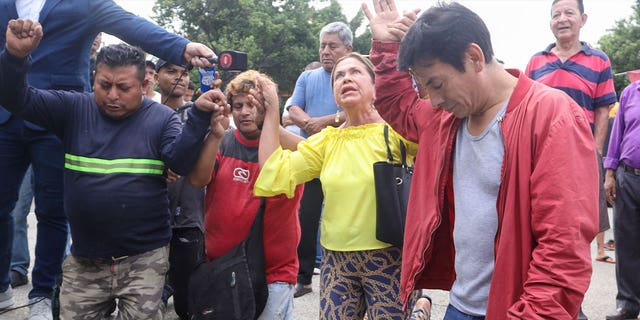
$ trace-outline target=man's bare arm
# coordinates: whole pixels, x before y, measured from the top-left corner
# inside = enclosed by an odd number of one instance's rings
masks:
[[[300,107],[295,105],[291,105],[289,109],[289,116],[293,123],[297,125],[298,127],[303,128],[306,124],[310,118],[310,116]]]
[[[607,135],[608,129],[609,110],[613,107],[613,104],[609,105],[595,108],[594,115],[594,136],[596,149],[599,155],[603,154],[604,145],[606,140],[608,139]]]

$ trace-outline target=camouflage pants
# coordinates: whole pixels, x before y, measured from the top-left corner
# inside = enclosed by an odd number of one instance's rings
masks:
[[[118,315],[116,319],[163,319],[163,305],[161,301],[162,290],[169,265],[168,259],[169,253],[169,246],[160,248],[137,255],[120,258],[94,259],[81,258],[70,255],[65,259],[63,266],[63,278],[60,297],[61,309],[60,318],[64,320],[87,319],[103,319],[105,315],[114,305],[118,300]]]

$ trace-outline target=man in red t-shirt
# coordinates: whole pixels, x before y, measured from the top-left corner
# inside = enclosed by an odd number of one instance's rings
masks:
[[[202,150],[198,162],[189,176],[189,181],[197,187],[206,186],[205,207],[205,244],[207,259],[212,260],[220,257],[247,238],[260,206],[261,198],[253,195],[253,188],[259,172],[258,147],[264,115],[264,106],[256,101],[267,99],[255,99],[256,95],[276,94],[275,85],[269,77],[256,71],[250,70],[239,75],[229,83],[226,89],[228,102],[231,106],[231,112],[237,129],[224,130],[221,125],[214,124]],[[300,229],[297,214],[303,187],[301,184],[292,200],[283,195],[266,198],[263,222],[263,241],[265,260],[265,271],[269,293],[267,303],[259,319],[274,319],[276,314],[281,315],[282,319],[293,319],[293,296],[298,270],[297,247],[300,237]],[[258,78],[270,86],[272,90],[257,90]]]

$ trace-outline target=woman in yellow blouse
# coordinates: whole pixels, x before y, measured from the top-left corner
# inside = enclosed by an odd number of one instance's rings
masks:
[[[387,160],[386,146],[383,134],[386,123],[376,111],[372,103],[375,95],[373,66],[367,58],[357,53],[352,53],[337,61],[332,73],[332,83],[335,101],[346,113],[346,121],[338,128],[328,127],[298,144],[296,151],[283,150],[280,146],[278,134],[279,114],[276,101],[268,103],[259,148],[259,159],[262,169],[254,188],[255,195],[270,196],[284,194],[292,198],[296,186],[320,175],[325,198],[321,237],[323,252],[321,271],[320,308],[320,319],[362,319],[366,311],[370,319],[404,319],[399,292],[401,250],[376,239],[376,204],[372,163]],[[407,148],[409,158],[413,158],[418,146],[404,139],[389,127],[389,142],[394,159],[400,159],[399,139],[403,141]],[[266,99],[274,94],[263,94]]]

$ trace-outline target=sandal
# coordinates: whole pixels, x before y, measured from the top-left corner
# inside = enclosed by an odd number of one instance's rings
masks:
[[[601,262],[615,264],[616,262],[617,261],[613,258],[607,255],[605,255],[605,256],[597,258],[594,260]]]
[[[308,287],[300,283],[298,283],[295,285],[294,294],[294,298],[297,298],[312,292],[312,288],[310,286]]]
[[[611,251],[615,250],[615,241],[613,240],[609,240],[609,241],[603,244],[602,247],[606,250]]]
[[[410,320],[429,320],[431,312],[432,301],[430,297],[423,293],[419,299],[417,300],[413,309],[410,316]]]

